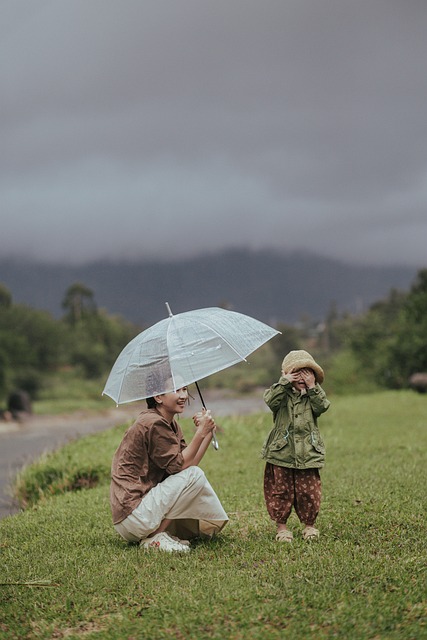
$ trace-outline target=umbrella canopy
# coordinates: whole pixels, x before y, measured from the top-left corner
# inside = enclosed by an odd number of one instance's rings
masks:
[[[196,310],[173,315],[167,303],[166,304],[170,316],[137,335],[121,352],[112,368],[103,391],[118,404],[122,404],[162,394],[188,385],[242,361],[246,361],[247,356],[280,332],[253,318],[243,314],[215,307]]]

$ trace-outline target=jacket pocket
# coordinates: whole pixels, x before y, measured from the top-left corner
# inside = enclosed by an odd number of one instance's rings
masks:
[[[281,432],[272,432],[265,442],[262,448],[261,453],[261,457],[264,458],[268,457],[272,452],[276,452],[280,451],[285,448],[288,444],[289,433],[287,429],[285,433]]]
[[[283,433],[279,434],[279,436],[275,438],[273,442],[269,445],[268,450],[274,452],[279,451],[285,448],[289,443],[289,433],[287,429],[286,431],[283,435]]]
[[[311,443],[314,449],[319,453],[323,455],[325,454],[325,446],[323,441],[320,437],[316,437],[316,436],[312,431],[311,436]]]

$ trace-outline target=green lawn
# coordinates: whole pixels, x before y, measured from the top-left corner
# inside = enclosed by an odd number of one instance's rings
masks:
[[[427,397],[407,391],[386,392],[350,397],[333,397],[330,411],[319,419],[327,450],[327,463],[322,475],[324,497],[318,523],[321,533],[320,542],[304,543],[295,515],[289,523],[296,537],[291,545],[274,542],[275,529],[265,512],[262,491],[263,464],[258,454],[272,419],[266,414],[222,419],[219,452],[210,449],[202,465],[229,514],[230,522],[216,541],[198,543],[190,555],[178,556],[147,551],[121,541],[111,526],[108,498],[108,475],[111,458],[125,426],[79,440],[27,469],[20,479],[20,495],[32,506],[20,515],[0,520],[0,638],[171,639],[316,639],[329,638],[370,640],[427,639],[426,513],[427,507]],[[187,419],[182,426],[189,435],[193,427]]]

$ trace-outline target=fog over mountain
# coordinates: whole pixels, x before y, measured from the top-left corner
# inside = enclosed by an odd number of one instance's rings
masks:
[[[56,317],[62,316],[61,302],[68,287],[78,281],[92,290],[98,307],[143,326],[156,322],[167,316],[165,302],[169,303],[174,314],[197,308],[226,305],[236,311],[250,315],[270,324],[299,322],[304,315],[321,322],[334,304],[340,313],[360,313],[367,309],[369,305],[387,296],[391,289],[408,290],[418,271],[410,267],[359,266],[309,254],[235,249],[178,261],[111,262],[101,261],[79,266],[0,260],[0,281],[11,291],[14,302],[27,304],[35,308],[47,310]]]

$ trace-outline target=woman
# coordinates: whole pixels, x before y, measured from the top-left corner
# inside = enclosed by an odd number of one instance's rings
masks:
[[[206,409],[196,414],[193,418],[196,430],[191,441],[187,447],[181,429],[174,416],[182,413],[188,400],[188,389],[185,387],[147,399],[147,409],[142,411],[135,422],[127,431],[113,457],[111,476],[110,499],[113,521],[116,531],[128,542],[139,542],[144,547],[170,552],[188,552],[190,548],[188,540],[180,539],[184,537],[206,536],[211,537],[222,529],[228,521],[228,517],[204,473],[198,466],[208,448],[216,428],[215,421]]]

